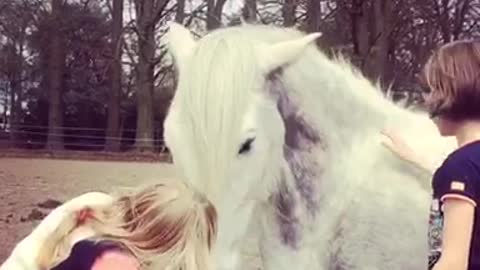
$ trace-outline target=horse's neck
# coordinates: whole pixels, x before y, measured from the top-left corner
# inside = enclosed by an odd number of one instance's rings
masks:
[[[244,242],[248,235],[248,231],[252,218],[254,210],[255,211],[257,204],[253,202],[245,202],[243,205],[235,207],[228,208],[231,204],[227,206],[223,205],[217,210],[218,216],[218,228],[216,242],[212,251],[212,255],[221,269],[236,269],[241,259],[241,250]]]
[[[325,56],[314,49],[309,49],[303,57],[295,64],[285,69],[283,79],[290,94],[302,110],[306,120],[314,125],[323,136],[324,141],[334,148],[336,144],[344,146],[355,141],[355,138],[363,139],[371,138],[373,134],[378,134],[382,129],[393,128],[404,134],[407,140],[428,136],[442,141],[433,123],[424,115],[411,112],[394,104],[382,95],[380,91],[369,81],[351,69],[349,65],[345,63],[331,61]]]
[[[446,154],[454,149],[455,143],[453,138],[441,138],[433,123],[426,115],[412,112],[397,106],[387,99],[367,80],[361,76],[356,74],[345,64],[339,64],[331,61],[324,56],[315,51],[310,51],[308,55],[302,58],[295,64],[285,69],[282,79],[289,95],[301,109],[301,113],[307,122],[314,127],[320,138],[315,145],[315,150],[319,157],[327,161],[318,163],[327,170],[328,162],[344,162],[351,163],[352,154],[361,156],[370,151],[370,159],[388,160],[391,153],[381,150],[381,130],[387,128],[395,130],[416,150],[424,155],[428,162],[433,160],[442,161]],[[385,166],[397,166],[392,162],[386,161]],[[307,153],[299,152],[299,156]],[[366,153],[356,153],[362,150]]]
[[[304,108],[306,116],[324,131],[326,136],[332,134],[333,138],[342,139],[350,138],[354,135],[368,130],[372,128],[376,128],[386,120],[386,103],[370,82],[349,70],[348,67],[334,63],[318,52],[310,52],[310,54],[300,59],[298,63],[285,71],[287,83],[302,104],[300,107]]]

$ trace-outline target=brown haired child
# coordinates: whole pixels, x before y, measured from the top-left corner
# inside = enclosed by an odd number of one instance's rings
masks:
[[[475,270],[480,269],[480,211],[477,206],[480,202],[480,41],[455,41],[447,44],[438,49],[430,58],[424,68],[424,77],[427,85],[431,91],[426,98],[426,104],[431,117],[442,136],[455,136],[459,147],[449,155],[439,168],[435,170],[432,181],[433,195],[429,235],[430,256],[429,261],[430,269],[439,270]],[[401,157],[425,168],[426,160],[422,159],[421,154],[414,151],[394,133],[385,132],[384,134],[391,139],[384,142],[387,147]]]

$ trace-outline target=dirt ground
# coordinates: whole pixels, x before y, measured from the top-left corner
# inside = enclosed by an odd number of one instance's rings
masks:
[[[67,199],[88,191],[109,191],[113,188],[127,187],[155,181],[155,179],[166,177],[174,177],[175,173],[172,165],[165,163],[152,163],[105,161],[85,161],[50,159],[4,158],[0,158],[0,239],[2,243],[0,247],[0,265],[6,259],[14,245],[31,231],[31,230],[51,208],[56,206],[57,201],[62,202]]]

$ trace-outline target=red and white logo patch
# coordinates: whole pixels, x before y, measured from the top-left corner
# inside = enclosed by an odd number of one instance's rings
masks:
[[[450,189],[453,190],[460,191],[464,191],[465,189],[465,183],[456,181],[453,181],[450,186]]]

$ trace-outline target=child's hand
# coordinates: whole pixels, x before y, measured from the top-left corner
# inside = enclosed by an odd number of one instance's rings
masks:
[[[419,159],[416,152],[399,136],[395,133],[390,131],[385,131],[385,130],[380,133],[385,136],[383,141],[382,139],[382,144],[391,151],[397,155],[401,158],[407,161],[415,163],[418,163]]]
[[[415,151],[397,134],[393,132],[383,130],[385,131],[381,131],[381,134],[384,135],[384,139],[382,140],[382,144],[391,151],[399,157],[405,161],[410,162],[419,167],[431,173],[435,170],[435,166],[424,157],[420,155]]]

